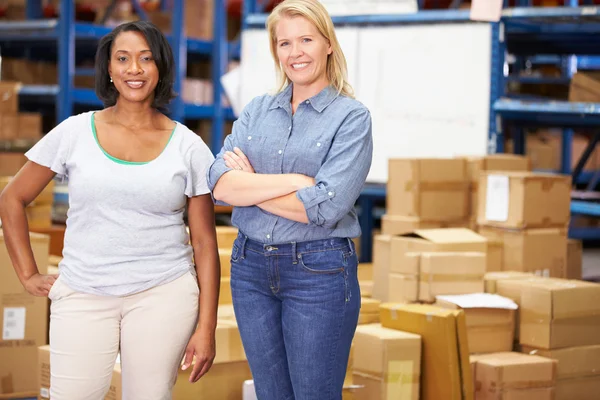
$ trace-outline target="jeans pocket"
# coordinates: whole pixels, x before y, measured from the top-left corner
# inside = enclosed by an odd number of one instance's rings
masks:
[[[322,251],[298,254],[298,258],[302,267],[309,272],[319,274],[330,274],[343,272],[347,264],[346,256],[342,250],[325,250],[327,251]]]
[[[238,246],[234,243],[233,248],[232,246],[231,262],[238,262],[240,257],[240,251]]]

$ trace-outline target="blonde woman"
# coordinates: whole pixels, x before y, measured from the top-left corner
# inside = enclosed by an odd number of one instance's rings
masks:
[[[279,89],[276,94],[257,97],[244,110],[209,171],[209,185],[216,200],[233,206],[233,224],[241,230],[233,248],[231,262],[231,283],[234,307],[259,400],[306,399],[340,399],[350,348],[357,322],[360,305],[360,291],[357,278],[357,259],[351,238],[361,235],[360,227],[353,206],[364,184],[372,159],[371,116],[365,106],[353,99],[352,90],[346,79],[346,63],[327,10],[316,0],[287,0],[278,5],[267,20],[272,55],[279,75]]]

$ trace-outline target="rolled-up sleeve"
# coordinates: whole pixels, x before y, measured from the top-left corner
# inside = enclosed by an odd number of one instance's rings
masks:
[[[335,136],[333,142],[324,162],[315,178],[315,186],[305,188],[297,191],[297,197],[304,205],[310,224],[333,229],[341,219],[348,214],[353,207],[363,187],[371,166],[373,148],[371,115],[365,107],[351,112],[342,124]]]
[[[243,110],[239,118],[234,122],[231,134],[227,136],[224,142],[224,145],[215,158],[215,160],[209,169],[207,175],[207,179],[209,188],[212,194],[219,179],[226,173],[232,170],[232,168],[227,167],[223,158],[226,151],[233,151],[234,147],[238,146],[239,138],[245,135],[248,129],[248,123],[250,116],[252,113],[252,107],[254,102],[250,102]],[[213,202],[218,205],[228,205],[227,203],[216,200],[213,195]]]

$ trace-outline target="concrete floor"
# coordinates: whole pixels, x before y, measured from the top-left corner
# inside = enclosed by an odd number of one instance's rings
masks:
[[[600,248],[584,248],[583,253],[583,264],[582,268],[583,274],[583,278],[586,280],[592,280],[600,282]]]

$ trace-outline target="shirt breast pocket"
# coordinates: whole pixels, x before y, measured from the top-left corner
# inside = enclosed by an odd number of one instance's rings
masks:
[[[299,173],[314,177],[318,172],[326,159],[332,143],[331,140],[316,139],[306,141],[304,145],[299,152],[296,162],[296,166],[295,170]]]
[[[243,141],[241,145],[241,149],[247,157],[256,173],[269,173],[270,170],[269,165],[273,162],[269,160],[268,149],[268,143],[266,135],[258,135],[250,134],[243,138]]]

